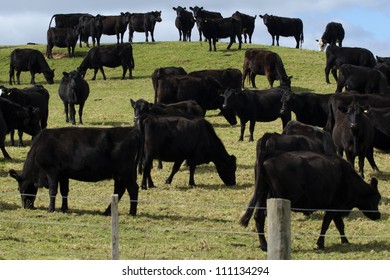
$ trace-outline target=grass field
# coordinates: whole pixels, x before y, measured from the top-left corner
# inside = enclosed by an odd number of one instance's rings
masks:
[[[249,142],[247,130],[243,142],[239,142],[239,126],[231,126],[215,111],[209,111],[206,117],[214,126],[229,153],[237,157],[237,185],[233,187],[224,186],[212,164],[199,166],[195,174],[196,188],[188,187],[188,170],[184,167],[177,173],[171,185],[164,184],[172,165],[166,162],[162,171],[152,170],[156,189],[140,190],[137,217],[128,216],[129,199],[126,194],[119,203],[120,235],[120,259],[266,259],[267,255],[258,248],[258,239],[255,233],[253,219],[247,229],[242,228],[238,222],[246,207],[252,194],[254,182],[255,142]],[[49,200],[47,189],[40,190],[35,204],[38,210],[22,210],[16,181],[7,175],[10,168],[21,170],[29,148],[30,137],[26,135],[26,147],[5,147],[13,159],[9,161],[0,158],[0,259],[111,259],[111,219],[101,215],[109,203],[113,189],[113,181],[105,181],[93,184],[74,181],[70,183],[69,212],[65,214],[58,211],[54,213],[47,213]],[[155,68],[166,66],[182,66],[188,71],[233,67],[242,69],[245,48],[265,46],[244,44],[242,50],[237,50],[237,44],[233,44],[231,51],[226,50],[227,43],[218,42],[217,52],[208,53],[208,44],[197,42],[161,42],[152,44],[140,43],[133,44],[135,67],[133,80],[120,80],[122,69],[106,69],[107,81],[103,80],[99,72],[96,81],[91,81],[92,71],[88,71],[86,76],[91,92],[84,109],[83,126],[114,126],[133,125],[133,111],[130,105],[130,98],[153,101],[153,93],[150,75]],[[318,212],[309,217],[292,213],[292,259],[390,259],[390,172],[389,155],[376,150],[375,157],[381,173],[374,173],[367,162],[365,166],[365,177],[377,176],[382,199],[380,206],[382,219],[376,222],[370,221],[358,211],[354,211],[345,220],[346,232],[351,244],[341,245],[338,233],[333,224],[328,231],[324,250],[314,250],[320,229],[323,213]],[[276,48],[266,47],[280,54],[288,74],[293,76],[292,86],[295,92],[311,91],[321,93],[334,93],[336,84],[326,85],[324,76],[325,54],[315,51],[299,50],[280,47]],[[78,67],[88,48],[76,48],[76,58],[67,58],[65,49],[53,48],[56,59],[49,60],[49,65],[56,70],[55,85],[47,85],[42,75],[37,75],[36,82],[44,85],[50,93],[48,128],[66,126],[62,103],[58,95],[58,87],[63,71],[70,71]],[[9,54],[17,46],[7,47],[0,47],[0,83],[8,87]],[[259,138],[266,132],[282,132],[281,120],[268,123],[256,123],[255,139]],[[265,76],[258,76],[256,80],[258,88],[269,88]],[[22,87],[29,87],[30,73],[23,72],[21,76]],[[44,52],[45,45],[31,46]],[[60,195],[56,205],[60,207]]]

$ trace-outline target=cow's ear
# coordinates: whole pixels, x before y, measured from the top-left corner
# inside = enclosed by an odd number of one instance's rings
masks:
[[[314,41],[319,42],[319,40],[317,39]]]
[[[374,177],[372,177],[370,183],[371,187],[372,187],[377,190],[378,190],[378,180]]]
[[[12,170],[9,170],[9,175],[17,181],[20,182],[22,181],[22,177],[18,175],[16,171],[14,169],[10,169]]]
[[[63,72],[63,76],[65,77],[69,77],[69,73],[67,72]]]
[[[260,19],[261,18],[265,17],[263,15],[259,15]]]
[[[177,10],[174,6],[173,9],[174,10],[176,11]]]
[[[134,108],[135,108],[135,101],[132,99],[130,99],[131,106]]]

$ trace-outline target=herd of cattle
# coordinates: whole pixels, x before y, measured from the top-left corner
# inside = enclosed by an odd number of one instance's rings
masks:
[[[364,181],[363,166],[366,157],[374,170],[379,170],[374,160],[374,148],[386,151],[390,149],[389,109],[390,105],[390,62],[385,58],[377,58],[367,49],[342,47],[344,31],[339,23],[329,23],[319,42],[323,48],[327,43],[325,75],[327,83],[331,71],[338,84],[335,94],[295,93],[291,90],[291,76],[287,75],[281,58],[276,52],[252,48],[245,51],[243,71],[234,68],[196,71],[188,73],[181,67],[158,67],[151,75],[155,95],[153,104],[142,99],[130,101],[134,111],[135,127],[93,128],[68,128],[47,129],[49,92],[40,84],[23,89],[1,87],[0,110],[0,146],[5,158],[10,158],[4,146],[5,135],[11,132],[11,142],[14,143],[13,130],[19,130],[19,145],[23,145],[22,132],[28,133],[34,137],[21,174],[12,169],[8,173],[17,180],[24,208],[33,208],[38,188],[43,186],[49,189],[50,200],[49,211],[54,211],[58,185],[62,196],[62,211],[68,211],[69,179],[91,182],[114,178],[114,192],[121,198],[127,188],[130,198],[130,215],[136,215],[138,194],[137,167],[142,171],[142,189],[154,187],[151,172],[152,160],[174,162],[171,173],[165,182],[170,183],[184,161],[190,169],[189,185],[195,185],[194,173],[197,165],[213,162],[223,183],[228,186],[236,184],[236,157],[229,154],[210,122],[204,118],[207,110],[219,110],[230,124],[236,124],[239,117],[241,127],[239,141],[243,141],[246,124],[249,120],[250,141],[254,140],[253,134],[256,122],[267,122],[282,118],[283,133],[266,133],[257,143],[255,174],[255,192],[240,223],[246,227],[254,211],[261,249],[267,250],[264,229],[266,198],[279,197],[291,200],[292,207],[308,214],[319,209],[326,209],[320,236],[316,244],[323,249],[325,234],[332,220],[340,233],[342,243],[349,242],[345,236],[343,218],[356,206],[369,218],[375,220],[380,218],[378,207],[381,197],[374,177],[369,184]],[[123,67],[122,80],[128,71],[131,79],[134,62],[131,43],[123,43],[123,35],[129,25],[130,42],[134,31],[150,33],[153,41],[154,23],[161,21],[161,12],[141,14],[126,13],[116,16],[92,16],[87,14],[55,15],[56,27],[48,30],[47,58],[52,58],[52,46],[67,47],[71,57],[78,38],[86,43],[91,35],[94,44],[76,70],[65,72],[59,86],[59,94],[64,104],[67,122],[76,123],[74,104],[79,104],[79,123],[82,124],[82,111],[89,94],[89,87],[84,78],[87,69],[94,69],[93,81],[99,69],[106,80],[103,67]],[[202,7],[191,8],[193,14],[178,6],[176,24],[182,41],[191,40],[191,31],[196,21],[201,36],[211,41],[220,38],[230,37],[229,49],[236,35],[241,46],[241,34],[248,35],[251,43],[255,17],[247,18],[238,12],[224,20],[219,13],[209,13],[207,18]],[[52,85],[54,75],[41,52],[31,49],[15,49],[10,56],[10,84],[15,83],[14,72],[20,85],[20,71],[30,71],[33,85],[35,73],[43,73],[48,83]],[[301,20],[266,15],[261,16],[273,39],[279,44],[279,36],[295,36],[298,48],[303,39],[303,25]],[[271,89],[245,89],[245,79],[249,80],[255,88],[255,75],[266,75]],[[100,34],[117,35],[117,44],[100,46]],[[356,156],[359,160],[359,174],[353,169]],[[279,87],[273,87],[275,79],[279,81]],[[292,111],[296,116],[296,121],[291,120]],[[110,215],[110,205],[104,213]],[[345,151],[347,161],[341,158]]]

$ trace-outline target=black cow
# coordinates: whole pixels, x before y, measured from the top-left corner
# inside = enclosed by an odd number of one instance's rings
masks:
[[[175,10],[177,15],[175,21],[175,25],[179,32],[179,41],[183,40],[184,41],[191,41],[191,36],[192,30],[195,24],[195,20],[191,12],[187,11],[185,7],[177,6],[179,7],[173,7],[173,10]]]
[[[347,107],[339,106],[335,112],[335,124],[332,133],[332,137],[337,149],[338,154],[342,157],[344,151],[349,162],[354,166],[355,157],[358,157],[359,171],[360,175],[364,178],[364,159],[367,158],[373,169],[379,172],[379,170],[374,160],[373,150],[374,132],[374,128],[369,119],[364,113],[364,109],[354,101]]]
[[[337,81],[337,85],[336,92],[341,92],[344,88],[349,91],[355,91],[361,93],[369,93],[390,94],[390,87],[387,79],[385,75],[380,70],[373,68],[369,67],[359,66],[348,64],[342,64],[339,69],[339,75]]]
[[[194,7],[190,7],[190,9],[193,13],[195,20],[200,19],[221,19],[223,18],[221,14],[222,13],[212,11],[204,10],[203,7],[200,7],[196,6]],[[199,28],[199,25],[197,25],[199,32],[199,41],[202,41],[202,32]]]
[[[343,27],[341,23],[333,22],[329,22],[326,26],[325,30],[321,38],[322,39],[315,40],[318,42],[320,51],[324,51],[326,47],[329,43],[331,45],[335,45],[338,44],[340,48],[341,46],[342,48],[342,42],[344,38],[345,34],[344,28]]]
[[[204,37],[208,40],[209,44],[209,51],[212,52],[211,41],[213,42],[214,51],[216,51],[216,43],[219,38],[230,38],[230,41],[226,49],[230,49],[231,45],[235,42],[235,36],[239,42],[238,49],[241,49],[242,42],[241,35],[241,22],[239,19],[232,17],[228,18],[214,19],[202,18],[198,18],[196,20],[199,31],[203,33]]]
[[[82,46],[82,42],[86,43],[87,47],[89,47],[89,45],[88,41],[89,37],[92,37],[93,48],[97,43],[97,46],[100,46],[100,40],[103,33],[103,20],[101,15],[98,15],[94,17],[92,16],[84,16],[80,17],[79,21],[80,35],[80,49]]]
[[[85,102],[89,95],[89,86],[87,82],[83,79],[83,73],[81,73],[77,70],[68,73],[63,71],[63,77],[61,80],[58,92],[61,99],[63,101],[66,118],[66,122],[70,122],[75,125],[76,124],[75,115],[75,104],[79,104],[79,112],[78,110],[79,118],[79,123],[82,124],[82,119],[83,109]],[[70,109],[70,119],[68,113],[68,109]]]
[[[186,75],[187,73],[184,69],[183,67],[177,67],[173,66],[171,67],[164,67],[156,68],[153,72],[151,76],[152,80],[152,82],[155,94],[155,98],[154,103],[156,103],[157,93],[158,79],[165,75]]]
[[[380,62],[377,57],[378,62],[374,69],[376,69],[383,73],[387,79],[388,85],[390,85],[390,62]]]
[[[80,34],[79,27],[77,26],[73,28],[56,28],[52,27],[48,29],[47,34],[47,47],[46,54],[48,59],[53,58],[52,51],[54,46],[61,48],[67,48],[68,52],[68,57],[74,57],[74,50],[78,40]]]
[[[114,194],[118,194],[119,201],[127,188],[130,198],[130,214],[135,216],[137,209],[138,190],[136,169],[140,158],[143,144],[143,136],[139,130],[131,127],[117,127],[115,128],[68,128],[46,129],[34,139],[20,175],[14,170],[10,170],[9,174],[18,181],[19,189],[21,194],[23,207],[33,209],[38,187],[48,187],[50,199],[49,212],[55,211],[55,202],[59,184],[62,197],[62,211],[66,212],[68,208],[69,179],[87,182],[95,182],[114,178]],[[110,204],[103,214],[110,215],[111,211]]]
[[[295,120],[290,120],[283,130],[282,135],[303,135],[308,137],[312,139],[316,139],[321,142],[324,150],[324,153],[330,155],[336,155],[336,148],[333,141],[331,134],[324,130],[312,125],[305,124]]]
[[[241,13],[238,11],[237,11],[231,16],[237,18],[241,21],[241,34],[245,35],[244,36],[244,42],[247,43],[247,37],[248,35],[249,43],[252,43],[252,35],[254,31],[255,26],[255,22],[256,16],[252,16]]]
[[[106,35],[116,35],[117,39],[117,44],[122,43],[123,43],[123,37],[125,32],[126,32],[128,24],[129,23],[131,14],[127,12],[125,13],[121,13],[120,15],[108,16],[102,16],[102,20],[103,28],[102,33]]]
[[[328,117],[328,103],[329,99],[332,94],[323,94],[307,92],[308,93],[294,93],[291,91],[286,91],[282,97],[281,101],[282,103],[281,114],[288,113],[286,114],[291,114],[291,111],[295,113],[297,120],[302,123],[321,127],[325,127]]]
[[[243,226],[247,226],[253,213],[257,209],[254,216],[261,249],[267,251],[267,244],[264,233],[266,198],[280,198],[290,200],[292,209],[299,212],[310,213],[314,211],[323,209],[325,213],[322,224],[320,235],[317,241],[317,248],[324,249],[326,231],[333,220],[340,234],[341,243],[349,243],[345,235],[343,217],[348,215],[355,206],[362,211],[364,215],[373,220],[381,219],[378,205],[381,198],[377,185],[377,179],[372,178],[369,185],[359,176],[348,162],[338,156],[324,155],[307,151],[292,151],[294,152],[277,153],[263,162],[262,166],[256,165],[255,191],[248,207],[240,222]]]
[[[54,14],[51,19],[49,24],[49,28],[50,28],[52,20],[55,19],[55,27],[58,28],[72,28],[78,25],[80,17],[85,16],[93,17],[91,16],[93,15],[86,13],[72,13],[68,14]]]
[[[299,48],[302,44],[304,40],[303,31],[303,23],[301,19],[297,18],[288,18],[265,14],[266,15],[259,15],[263,20],[264,25],[267,27],[268,31],[272,37],[272,47],[275,43],[275,36],[276,38],[276,43],[279,47],[279,36],[287,37],[292,36],[296,39],[296,48]]]
[[[215,164],[218,173],[224,184],[229,186],[237,184],[235,175],[236,167],[236,159],[234,155],[229,155],[226,150],[222,142],[215,132],[212,125],[203,118],[196,118],[192,120],[183,117],[173,116],[149,116],[143,122],[143,130],[145,137],[145,142],[144,149],[145,159],[143,173],[142,187],[146,189],[148,177],[150,179],[149,186],[153,188],[154,184],[150,177],[151,165],[153,159],[158,159],[163,161],[174,162],[171,173],[165,182],[170,184],[175,174],[179,169],[185,159],[190,169],[189,186],[195,186],[194,175],[196,166],[202,164],[212,162]]]
[[[156,103],[166,103],[164,104],[174,103],[187,100],[194,100],[200,105],[205,112],[208,110],[222,109],[223,102],[223,98],[218,91],[222,89],[222,85],[218,81],[213,78],[208,76],[198,77],[187,75],[163,75],[158,80],[157,93],[155,97]]]
[[[30,83],[35,85],[35,73],[43,73],[46,80],[49,84],[53,84],[54,74],[54,70],[50,69],[50,68],[42,53],[40,51],[32,49],[16,49],[11,52],[10,59],[10,63],[9,82],[12,86],[12,82],[15,83],[14,71],[16,71],[17,84],[20,84],[20,73],[23,71],[29,71],[31,75],[31,79]]]
[[[0,97],[0,148],[3,154],[4,158],[8,159],[12,159],[11,158],[5,149],[4,141],[6,135],[13,129],[18,129],[32,136],[37,135],[41,130],[39,119],[39,115],[36,108],[30,106],[27,108],[23,107],[20,105]]]
[[[230,88],[237,89],[241,89],[242,79],[242,73],[239,69],[233,68],[229,68],[225,69],[211,69],[194,71],[189,73],[190,76],[201,77],[208,76],[213,78],[218,81],[221,85],[223,90],[224,89]]]
[[[329,78],[329,74],[332,70],[332,74],[337,82],[337,70],[341,65],[346,64],[358,65],[359,66],[373,67],[377,64],[374,56],[371,51],[364,48],[339,47],[335,45],[330,45],[326,50],[326,61],[325,74],[326,82],[330,84]]]
[[[224,100],[223,109],[230,109],[240,118],[241,129],[239,141],[243,141],[245,126],[248,121],[251,123],[249,128],[250,134],[249,141],[253,141],[253,134],[256,122],[268,122],[273,121],[280,117],[284,128],[291,119],[291,115],[280,115],[281,105],[281,98],[286,89],[279,87],[267,90],[247,90],[227,89],[224,93]]]
[[[98,70],[100,70],[103,76],[103,80],[107,80],[102,66],[113,68],[117,67],[122,66],[123,71],[122,76],[122,80],[125,79],[126,72],[129,70],[129,79],[133,78],[132,77],[132,71],[134,68],[134,60],[133,56],[132,47],[130,43],[123,44],[98,46],[97,46],[90,49],[82,62],[79,67],[80,72],[85,72],[89,69],[94,69],[94,74],[91,80],[95,80]]]
[[[256,75],[264,75],[266,76],[271,87],[273,87],[274,80],[279,80],[280,86],[284,86],[291,87],[291,80],[292,76],[287,76],[282,60],[278,54],[274,52],[262,49],[248,49],[245,53],[243,69],[242,87],[244,87],[244,83],[247,76],[248,76],[248,81],[250,80],[254,88],[256,88],[255,79]]]
[[[154,35],[154,31],[156,22],[160,22],[162,21],[161,16],[161,11],[152,11],[154,12],[142,13],[133,13],[130,15],[129,24],[128,23],[129,29],[129,42],[133,42],[133,33],[136,32],[144,32],[146,37],[145,41],[148,42],[148,37],[149,31],[151,36],[152,42],[155,42]]]
[[[30,107],[37,108],[39,118],[40,122],[40,126],[42,130],[47,127],[47,123],[49,111],[49,92],[41,85],[34,85],[34,86],[22,89],[12,88],[7,88],[0,86],[1,93],[0,96],[20,105],[26,108]],[[23,136],[23,131],[19,129],[18,134],[19,138],[18,145],[20,146],[24,146],[22,138]],[[14,140],[14,132],[13,128],[10,132],[10,138],[12,147],[15,145]]]

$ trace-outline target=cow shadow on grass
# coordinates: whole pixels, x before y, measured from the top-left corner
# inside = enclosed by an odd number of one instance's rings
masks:
[[[116,121],[103,121],[99,122],[95,121],[97,122],[90,122],[86,123],[89,125],[104,126],[118,127],[119,126],[133,126],[134,124],[129,122],[125,122],[121,121],[122,122]]]
[[[21,206],[14,203],[11,203],[13,204],[3,201],[0,200],[0,206],[1,212],[4,211],[13,211],[18,209],[22,207]]]
[[[337,243],[329,244],[325,244],[325,249],[319,250],[313,247],[313,250],[307,249],[309,250],[298,250],[301,252],[306,252],[310,253],[314,252],[318,254],[318,255],[331,253],[335,252],[342,253],[367,252],[375,252],[390,251],[390,243],[386,241],[375,241],[377,240],[370,241],[366,244],[359,244],[359,238],[349,237],[349,243],[345,244]]]
[[[144,218],[147,218],[155,220],[159,220],[159,221],[168,219],[174,221],[183,220],[191,222],[202,222],[202,224],[205,220],[218,223],[229,223],[232,221],[231,220],[220,218],[206,218],[202,216],[198,217],[190,216],[185,216],[177,214],[160,214],[162,215],[157,214],[153,214],[145,212],[137,216]]]

